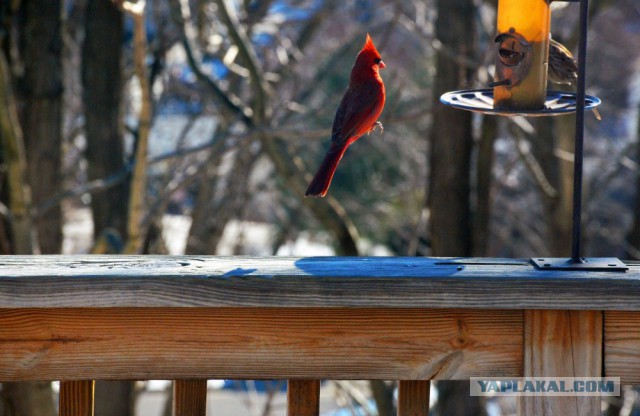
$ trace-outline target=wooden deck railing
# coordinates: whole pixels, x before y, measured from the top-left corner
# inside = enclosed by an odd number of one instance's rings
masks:
[[[467,380],[472,377],[571,376],[618,376],[625,383],[640,383],[640,265],[631,264],[628,272],[537,271],[527,260],[495,259],[377,258],[293,258],[46,256],[31,257],[9,256],[0,258],[0,382],[36,380],[61,380],[60,415],[91,415],[94,379],[174,379],[174,415],[204,415],[207,379],[289,379],[289,415],[318,415],[319,379],[371,379],[400,380],[399,415],[426,415],[429,379]],[[532,397],[519,400],[521,415],[600,415],[599,397]]]

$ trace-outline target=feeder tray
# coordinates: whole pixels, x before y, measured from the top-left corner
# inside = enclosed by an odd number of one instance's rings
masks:
[[[576,112],[576,94],[570,92],[552,91],[548,91],[543,109],[539,110],[516,110],[494,109],[493,89],[473,89],[448,92],[444,94],[440,97],[440,101],[445,104],[455,108],[487,114],[494,115],[513,116],[517,115],[530,116],[554,116]],[[590,110],[596,107],[601,103],[600,99],[594,96],[585,95],[585,110]]]

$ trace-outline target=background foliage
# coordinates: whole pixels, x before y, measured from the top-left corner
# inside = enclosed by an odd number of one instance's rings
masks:
[[[0,3],[2,168],[0,247],[1,253],[158,253],[284,255],[411,255],[521,257],[569,255],[573,116],[544,119],[486,117],[445,108],[437,100],[442,91],[483,87],[491,80],[496,1],[448,0],[341,1],[331,0],[153,0],[132,2],[101,0],[12,0]],[[602,122],[587,116],[585,172],[584,255],[640,259],[640,195],[637,184],[639,153],[640,61],[640,6],[633,0],[591,0],[587,91],[602,98]],[[369,32],[388,67],[381,73],[387,88],[387,104],[381,119],[385,133],[368,135],[352,146],[341,163],[327,199],[304,199],[304,189],[327,148],[333,116],[347,83],[351,65]],[[554,38],[576,49],[578,4],[554,3],[552,28]],[[374,385],[372,391],[381,404],[389,400],[389,385]],[[3,397],[19,397],[12,387],[3,387]],[[118,394],[131,394],[131,385],[124,385]]]

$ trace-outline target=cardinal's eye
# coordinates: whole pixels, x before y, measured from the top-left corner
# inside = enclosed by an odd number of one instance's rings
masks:
[[[381,58],[375,58],[374,60],[375,64],[380,64],[381,60],[382,62]]]

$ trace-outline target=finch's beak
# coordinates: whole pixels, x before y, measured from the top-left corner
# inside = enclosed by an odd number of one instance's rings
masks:
[[[378,65],[380,69],[382,69],[386,67],[385,63],[382,61],[380,61]]]

